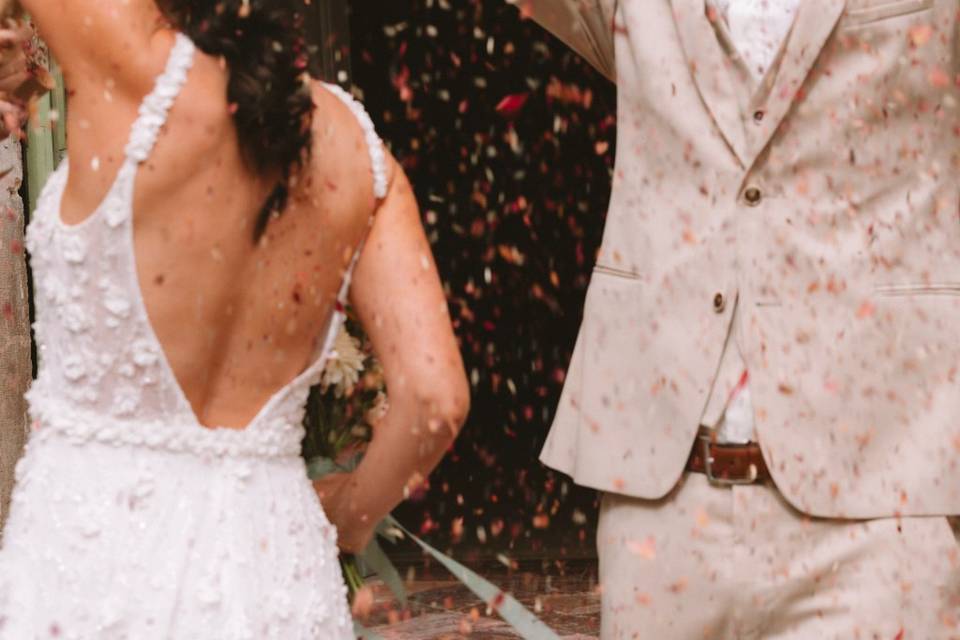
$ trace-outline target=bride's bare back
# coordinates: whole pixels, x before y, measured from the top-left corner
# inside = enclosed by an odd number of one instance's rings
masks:
[[[349,477],[349,489],[336,478],[319,488],[331,519],[341,527],[341,547],[363,546],[378,518],[401,499],[404,484],[433,468],[462,422],[468,405],[466,382],[445,299],[409,184],[393,160],[388,161],[389,188],[385,198],[375,199],[371,159],[362,127],[350,109],[319,82],[312,87],[314,110],[310,161],[298,171],[288,205],[255,242],[256,216],[282,176],[257,174],[245,162],[227,93],[228,69],[223,61],[199,53],[155,149],[138,171],[134,201],[134,243],[139,281],[148,315],[173,372],[201,425],[244,428],[273,394],[294,378],[316,356],[346,270],[362,241],[367,242],[354,276],[350,299],[383,365],[391,399],[390,408],[359,470]],[[175,39],[173,30],[162,27],[154,0],[25,0],[25,4],[63,68],[70,98],[68,113],[69,178],[60,214],[64,225],[82,224],[102,202],[122,165],[128,135],[140,103],[163,68]]]
[[[271,222],[261,240],[254,242],[254,220],[279,177],[254,175],[244,164],[226,98],[226,73],[217,60],[198,54],[183,91],[172,108],[164,134],[138,176],[135,200],[135,246],[141,287],[149,316],[178,380],[202,424],[244,427],[273,393],[298,374],[316,353],[316,344],[331,313],[342,276],[376,209],[371,166],[363,133],[353,112],[319,83],[314,86],[314,142],[310,163],[283,214]],[[110,96],[109,83],[73,76],[68,127],[71,172],[60,215],[65,224],[81,224],[103,200],[119,169],[130,126],[136,116],[135,96],[125,97],[119,88]],[[142,76],[152,79],[163,66],[174,40],[171,31],[150,34],[138,47],[151,52]]]

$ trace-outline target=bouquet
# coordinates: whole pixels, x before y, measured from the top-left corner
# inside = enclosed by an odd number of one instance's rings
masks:
[[[349,316],[336,338],[319,385],[312,389],[308,400],[305,424],[306,433],[302,450],[311,480],[331,473],[352,471],[358,463],[371,439],[374,426],[386,412],[388,404],[382,367],[373,355],[368,339],[356,321]],[[376,539],[361,554],[340,556],[341,568],[352,600],[361,593],[366,577],[375,574],[381,578],[403,605],[407,600],[401,576]],[[377,535],[394,542],[403,536],[388,518],[377,527]]]
[[[360,460],[377,423],[388,409],[387,391],[381,366],[373,355],[369,342],[358,323],[348,316],[336,339],[320,383],[311,390],[304,423],[306,430],[302,451],[312,480],[331,473],[352,471]],[[364,586],[366,578],[372,575],[379,577],[405,608],[407,601],[403,579],[378,542],[379,537],[393,542],[406,537],[446,568],[465,586],[519,632],[522,637],[532,640],[559,640],[559,636],[511,596],[472,570],[420,539],[391,516],[387,516],[377,527],[375,538],[361,554],[340,556],[340,564],[355,610],[369,610],[373,602],[372,592]],[[357,625],[358,636],[376,640],[380,636]]]
[[[27,66],[27,77],[13,96],[6,96],[8,100],[12,98],[22,103],[28,108],[34,99],[56,88],[56,81],[50,72],[46,53],[34,32],[34,37],[24,44]],[[15,0],[0,0],[0,27],[7,29],[18,29],[29,23],[26,15],[19,3]]]

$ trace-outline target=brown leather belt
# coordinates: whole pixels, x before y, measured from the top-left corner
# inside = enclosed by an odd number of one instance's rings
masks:
[[[706,474],[711,483],[722,486],[760,483],[771,480],[771,475],[762,455],[759,444],[753,442],[742,445],[720,444],[715,442],[715,431],[701,428],[696,440],[687,463],[686,470],[690,472]]]

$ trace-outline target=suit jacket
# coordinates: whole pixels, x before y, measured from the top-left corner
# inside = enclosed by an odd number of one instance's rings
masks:
[[[728,332],[736,331],[751,378],[758,437],[778,488],[795,507],[811,515],[849,518],[960,513],[960,60],[958,56],[958,0],[803,0],[779,59],[761,84],[753,83],[703,0],[526,0],[521,7],[618,83],[618,145],[613,190],[601,251],[588,292],[582,325],[558,413],[541,459],[589,487],[653,500],[668,494],[681,476],[718,369]]]

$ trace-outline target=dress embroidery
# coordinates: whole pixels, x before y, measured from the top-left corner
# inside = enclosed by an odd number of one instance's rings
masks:
[[[65,160],[45,186],[26,237],[36,278],[39,375],[27,395],[35,429],[17,469],[17,483],[0,557],[0,640],[42,637],[157,640],[173,638],[314,640],[354,638],[337,557],[336,532],[323,513],[300,456],[305,406],[310,387],[317,382],[344,317],[339,304],[315,362],[274,394],[245,430],[202,427],[174,375],[148,319],[137,275],[133,238],[133,195],[138,166],[149,157],[170,110],[185,83],[195,55],[193,42],[179,34],[165,69],[139,111],[117,179],[99,208],[79,225],[65,225],[60,218],[60,205],[70,166]],[[386,195],[385,153],[362,106],[349,100],[370,145],[375,192],[381,198]],[[342,304],[348,292],[351,267],[339,292]]]

